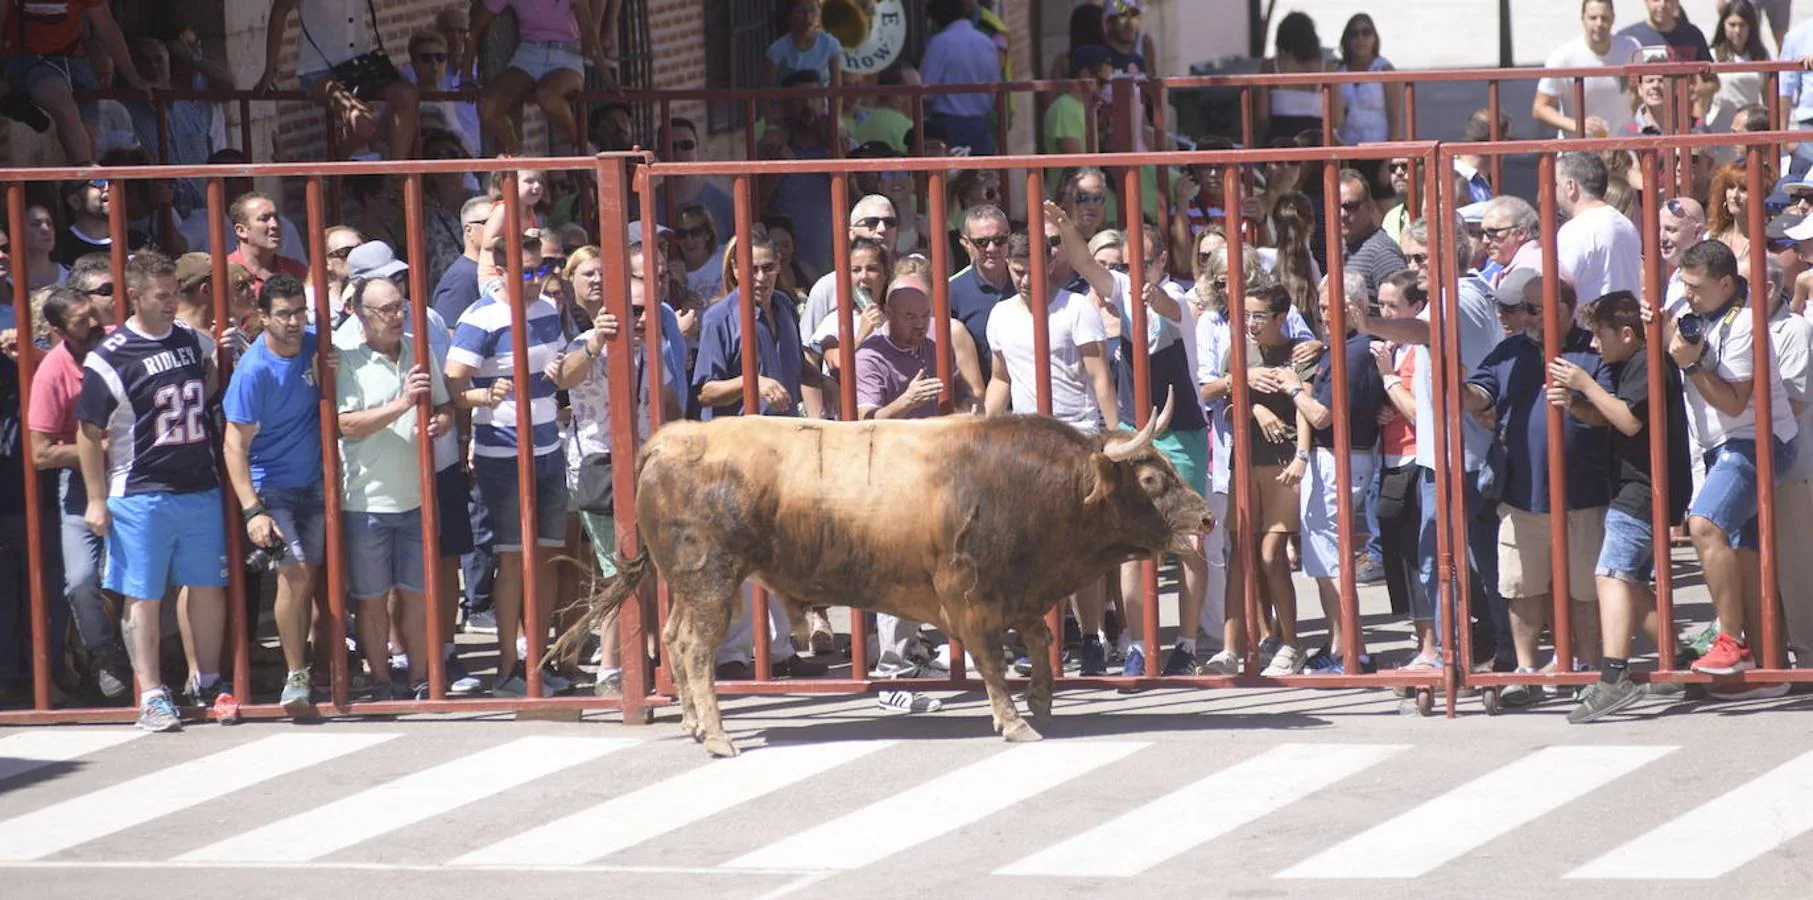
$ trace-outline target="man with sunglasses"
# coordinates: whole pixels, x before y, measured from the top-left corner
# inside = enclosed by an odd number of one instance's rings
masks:
[[[971,264],[949,278],[948,299],[951,314],[963,323],[975,342],[984,383],[991,377],[993,356],[987,338],[991,313],[1001,300],[1014,293],[1008,262],[1008,247],[1011,231],[1009,218],[999,206],[984,205],[970,208],[965,214],[961,227],[962,243]]]
[[[463,255],[452,262],[434,286],[431,306],[445,321],[456,322],[463,313],[481,298],[478,276],[483,231],[493,211],[494,202],[483,195],[469,198],[458,213],[463,240]]]
[[[668,192],[672,190],[672,208],[676,211],[693,204],[703,206],[710,216],[718,234],[730,234],[735,232],[735,211],[733,199],[725,189],[703,175],[664,176],[656,187],[655,200],[657,223],[672,226],[668,219],[669,211]],[[697,125],[688,118],[672,117],[663,135],[664,143],[654,149],[662,154],[671,150],[669,161],[679,163],[697,162],[701,157]]]
[[[458,92],[461,79],[452,70],[454,66],[445,35],[437,30],[420,30],[411,36],[408,46],[409,63],[399,69],[401,76],[424,91],[439,92]],[[458,135],[468,156],[477,156],[480,151],[480,125],[476,102],[442,100],[438,101],[421,100],[420,104],[421,124],[424,130],[431,128],[443,129]]]
[[[1376,297],[1379,284],[1392,274],[1406,267],[1406,258],[1396,242],[1380,227],[1366,177],[1358,170],[1344,169],[1340,177],[1340,225],[1344,242],[1344,265],[1347,271],[1356,271],[1364,277],[1369,299]]]
[[[1487,200],[1481,219],[1481,232],[1488,259],[1499,267],[1495,277],[1490,279],[1495,286],[1512,270],[1522,268],[1542,272],[1542,249],[1536,239],[1540,229],[1538,213],[1529,203],[1521,198],[1508,195]]]
[[[80,257],[89,253],[110,253],[112,244],[109,219],[112,184],[106,178],[92,178],[87,180],[64,182],[62,189],[63,200],[71,218],[68,227],[58,238],[51,257],[59,264],[69,267]],[[129,228],[127,234],[128,250],[147,245],[148,237],[144,232]]]

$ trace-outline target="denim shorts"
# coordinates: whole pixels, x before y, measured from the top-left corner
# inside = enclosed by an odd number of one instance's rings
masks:
[[[5,71],[6,82],[11,87],[35,94],[38,85],[48,80],[55,79],[65,82],[73,93],[98,89],[98,81],[86,57],[58,55],[15,54],[7,60]],[[82,100],[77,103],[78,109],[84,119],[92,121],[97,114],[98,106],[95,100]]]
[[[1303,479],[1299,485],[1302,572],[1307,576],[1318,578],[1337,578],[1344,564],[1339,540],[1342,527],[1338,510],[1339,494],[1336,478],[1336,456],[1332,451],[1319,447],[1314,449]],[[1367,535],[1363,516],[1364,498],[1378,458],[1373,453],[1350,453],[1349,490],[1354,520],[1346,526],[1352,532],[1352,547],[1357,551],[1364,547]]]
[[[1653,583],[1655,574],[1653,528],[1649,520],[1632,516],[1614,507],[1607,509],[1604,521],[1604,537],[1594,571],[1596,577],[1609,578],[1645,588]]]
[[[520,41],[508,62],[508,67],[523,71],[538,82],[551,73],[564,69],[584,75],[584,64],[579,42]]]
[[[424,577],[421,513],[418,509],[406,512],[390,513],[347,511],[343,513],[344,535],[347,553],[349,592],[355,599],[364,600],[382,597],[394,588],[420,593],[423,589]]]
[[[1756,441],[1748,439],[1731,439],[1702,455],[1706,468],[1705,480],[1689,507],[1689,516],[1704,519],[1725,533],[1731,547],[1756,550],[1760,545],[1757,523],[1758,483]],[[1797,446],[1794,442],[1773,439],[1775,476],[1778,482],[1795,463]]]
[[[490,515],[496,550],[500,552],[521,552],[523,545],[518,489],[517,458],[477,457],[474,461],[475,476],[484,503]],[[567,467],[564,453],[554,451],[535,457],[532,462],[537,489],[536,506],[537,543],[540,547],[564,548],[568,513]]]
[[[318,482],[308,487],[264,487],[259,492],[259,499],[283,536],[285,553],[281,565],[285,566],[303,564],[317,566],[323,565],[325,550],[323,484]]]
[[[104,589],[138,600],[160,600],[170,586],[225,587],[228,575],[224,515],[220,488],[190,493],[145,493],[107,499],[111,522],[106,538],[107,557],[103,585]]]

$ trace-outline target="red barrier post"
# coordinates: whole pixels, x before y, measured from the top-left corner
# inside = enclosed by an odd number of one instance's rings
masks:
[[[1145,239],[1142,211],[1143,197],[1140,187],[1140,167],[1129,167],[1122,176],[1129,222],[1125,234],[1125,255],[1129,270],[1129,293],[1126,299],[1131,321],[1131,370],[1133,378],[1133,426],[1142,427],[1154,416],[1150,372],[1149,316],[1144,297],[1147,273]],[[1158,642],[1159,610],[1158,555],[1140,560],[1140,589],[1143,595],[1142,610],[1143,651],[1148,664],[1148,675],[1152,674],[1152,667],[1162,665]],[[1108,297],[1106,301],[1113,306],[1116,298]],[[1172,397],[1173,403],[1190,401]],[[1183,605],[1180,595],[1180,611]]]
[[[1495,143],[1504,139],[1501,126],[1500,84],[1499,80],[1491,80],[1487,82],[1488,94],[1488,133],[1491,142]],[[1495,191],[1503,192],[1502,158],[1494,154],[1490,159],[1492,184]]]
[[[1439,516],[1436,531],[1436,551],[1437,595],[1428,598],[1434,615],[1438,644],[1443,649],[1442,664],[1445,714],[1453,718],[1460,670],[1456,650],[1459,633],[1454,587],[1458,578],[1451,524],[1458,519],[1464,529],[1468,515],[1443,472],[1445,467],[1462,468],[1458,463],[1449,464],[1450,448],[1461,441],[1460,433],[1448,431],[1448,422],[1437,420],[1429,431],[1434,439],[1432,453],[1436,511],[1460,509],[1461,515]],[[1437,213],[1425,218],[1435,241],[1429,251],[1430,344],[1423,365],[1430,367],[1431,409],[1445,412],[1453,389],[1446,363],[1456,345],[1447,332],[1456,316],[1450,313],[1447,300],[1457,301],[1457,293],[1444,290],[1449,272],[1459,272],[1454,248],[1454,216]],[[1426,169],[1431,210],[1438,209],[1437,173],[1449,168],[1445,161],[1432,154]]]
[[[1751,623],[1746,622],[1746,638],[1752,647],[1761,640],[1760,663],[1763,669],[1775,670],[1783,668],[1783,631],[1781,624],[1779,569],[1777,562],[1775,507],[1776,462],[1773,451],[1773,400],[1770,382],[1778,375],[1774,372],[1765,258],[1766,244],[1763,203],[1751,202],[1747,204],[1748,257],[1755,372],[1769,374],[1752,393],[1756,405],[1759,551],[1762,620],[1759,637],[1750,637]],[[1763,145],[1753,144],[1746,148],[1746,176],[1750,197],[1764,197],[1771,186],[1764,181]]]
[[[645,374],[651,434],[661,421],[664,402],[664,333],[658,304],[662,303],[664,281],[651,176],[645,168],[638,173],[640,210],[625,208],[629,185],[626,156],[606,156],[597,161],[600,264],[603,283],[603,312],[617,317],[620,332],[610,344],[605,360],[608,381],[613,487],[613,525],[619,557],[632,560],[643,550],[636,518],[636,470],[628,461],[635,460],[639,444],[633,358],[636,317],[629,300],[632,274],[629,264],[628,217],[634,213],[641,218],[644,301],[652,328],[644,332]],[[631,725],[647,724],[646,705],[648,687],[643,591],[620,606],[616,617],[621,679],[620,708],[623,723]],[[612,635],[600,634],[600,641],[612,640]]]
[[[242,96],[239,100],[240,149],[248,162],[254,162],[255,158],[252,147],[251,103],[249,97]]]
[[[418,483],[422,501],[420,511],[425,599],[425,642],[429,700],[443,700],[445,695],[444,658],[442,653],[443,613],[451,615],[451,605],[443,607],[443,591],[454,586],[441,584],[441,553],[439,541],[438,476],[430,428],[435,408],[431,392],[419,398],[416,405]],[[430,296],[425,261],[429,259],[425,238],[421,174],[412,172],[405,179],[406,238],[408,259],[417,261],[408,268],[408,308],[412,333],[412,353],[417,363],[438,370],[444,362],[434,357],[428,337],[430,325],[426,315]]]
[[[1403,140],[1415,140],[1417,119],[1416,112],[1416,84],[1412,82],[1404,85],[1402,96],[1403,100],[1403,108],[1404,130]],[[1396,140],[1400,138],[1393,134],[1389,139]]]
[[[1547,436],[1548,497],[1550,531],[1552,630],[1554,641],[1556,675],[1572,673],[1572,601],[1569,586],[1567,474],[1565,456],[1565,421],[1562,410],[1544,402]],[[1564,322],[1559,313],[1559,268],[1557,243],[1551,239],[1543,241],[1543,360],[1552,360],[1560,357],[1565,328],[1572,327],[1572,320]],[[1557,216],[1556,156],[1552,152],[1540,156],[1538,184],[1540,199],[1540,227],[1542,235],[1555,235]],[[1551,387],[1554,382],[1544,366],[1544,389]]]
[[[515,420],[517,478],[522,576],[521,614],[527,646],[524,676],[529,697],[542,697],[541,657],[547,632],[539,602],[542,573],[537,561],[542,552],[539,545],[537,477],[533,438],[532,370],[528,358],[528,304],[535,301],[524,296],[522,245],[524,231],[517,170],[507,170],[502,189],[506,213],[504,246],[506,253],[505,298],[510,307]],[[511,662],[500,658],[499,672],[512,668]],[[499,654],[514,654],[513,647],[502,647]]]
[[[1340,653],[1344,664],[1343,675],[1358,671],[1363,644],[1360,636],[1355,568],[1354,499],[1352,491],[1351,426],[1345,411],[1338,408],[1347,396],[1348,377],[1353,374],[1347,371],[1344,260],[1345,243],[1339,225],[1341,218],[1340,172],[1334,165],[1323,167],[1326,221],[1332,226],[1327,229],[1329,316],[1326,339],[1331,381],[1331,395],[1337,407],[1332,409],[1334,475],[1338,521],[1337,526],[1339,599]]]
[[[1039,415],[1052,415],[1052,389],[1050,365],[1049,303],[1047,271],[1053,249],[1049,246],[1045,234],[1043,169],[1034,166],[1027,169],[1027,231],[1030,246],[1029,271],[1031,297],[1026,298],[1033,320],[1034,356],[1042,363],[1035,368],[1036,411]],[[1052,635],[1050,658],[1055,678],[1062,679],[1064,675],[1061,658],[1063,640],[1062,617],[1062,601],[1048,613],[1047,623]]]
[[[1672,526],[1670,479],[1663,474],[1668,472],[1668,435],[1666,429],[1650,428],[1650,471],[1658,475],[1651,478],[1652,500],[1652,530],[1656,538],[1657,556],[1665,560]],[[1659,217],[1662,204],[1659,192],[1644,192],[1644,206],[1641,226],[1644,260],[1644,295],[1654,303],[1664,296],[1663,260],[1660,248]],[[1661,674],[1674,672],[1675,644],[1672,565],[1658,564],[1655,568],[1655,592],[1657,618],[1658,669]],[[1645,327],[1647,350],[1655,364],[1648,365],[1648,390],[1651,397],[1667,396],[1662,355],[1667,347],[1661,315],[1655,315]],[[1644,150],[1638,154],[1639,172],[1644,184],[1652,184],[1657,176],[1657,150]]]
[[[1245,648],[1242,671],[1250,678],[1264,671],[1259,655],[1259,630],[1262,614],[1259,598],[1260,539],[1253,520],[1252,431],[1252,406],[1248,391],[1249,354],[1245,318],[1244,228],[1226,228],[1227,281],[1225,295],[1229,334],[1231,388],[1229,399],[1233,436],[1229,478],[1234,523],[1227,536],[1230,560],[1239,559],[1242,573],[1239,601],[1245,611]],[[1223,206],[1229,223],[1240,223],[1243,198],[1239,167],[1231,165],[1224,167]],[[1233,584],[1228,585],[1227,604],[1236,603]]]
[[[328,659],[332,706],[343,713],[348,706],[349,670],[345,651],[346,582],[336,387],[330,378],[317,378],[320,394],[320,419],[323,464],[326,549],[323,591],[327,594],[329,646],[323,651]],[[321,176],[310,176],[305,185],[311,283],[315,294],[315,320],[317,336],[332,334],[331,310],[340,301],[327,291],[325,231],[332,222],[326,217]],[[323,373],[332,371],[331,339],[317,339],[316,370]],[[217,210],[210,206],[211,227],[223,227]]]
[[[758,379],[759,351],[756,332],[757,324],[752,278],[753,262],[751,239],[754,227],[750,175],[737,175],[734,188],[737,243],[735,259],[739,308],[741,373],[744,415],[761,415]],[[759,584],[753,584],[750,610],[754,634],[753,654],[755,663],[755,680],[765,682],[772,679],[772,662],[769,644],[770,637],[767,591]]]
[[[1444,572],[1450,578],[1453,589],[1449,623],[1443,636],[1449,653],[1458,663],[1449,666],[1449,679],[1470,675],[1476,663],[1470,638],[1472,613],[1470,540],[1468,532],[1470,513],[1465,507],[1465,434],[1460,399],[1466,395],[1458,355],[1459,340],[1458,327],[1459,267],[1431,251],[1431,302],[1437,303],[1439,315],[1432,319],[1432,328],[1439,326],[1444,345],[1439,353],[1431,346],[1432,382],[1432,402],[1442,419],[1438,424],[1435,480],[1440,510],[1460,509],[1461,515],[1444,517],[1444,528],[1438,528],[1438,559],[1443,536],[1450,549]],[[1432,220],[1442,246],[1452,251],[1454,234],[1453,215],[1444,211],[1458,209],[1453,179],[1441,176],[1452,164],[1452,153],[1444,148],[1431,168],[1428,185],[1438,200],[1439,215]],[[1452,715],[1454,692],[1450,690],[1445,704]],[[1485,614],[1490,621],[1491,610],[1486,608]]]
[[[48,616],[42,530],[44,525],[38,470],[29,450],[30,440],[21,427],[21,452],[25,460],[22,485],[27,528],[27,575],[30,612],[31,665],[34,709],[42,711],[52,708]],[[24,186],[17,181],[7,185],[8,229],[16,243],[13,257],[12,302],[15,313],[18,345],[19,422],[29,422],[31,387],[39,355],[33,343],[34,321],[29,296],[28,254],[22,251],[26,231]],[[124,281],[117,278],[115,283],[123,298]]]
[[[226,635],[231,656],[233,693],[242,703],[249,701],[251,691],[248,630],[244,621],[246,613],[244,566],[244,527],[240,508],[222,457],[219,461],[219,479],[222,486],[224,527],[227,548]],[[225,254],[215,253],[211,255],[211,281],[214,318],[215,364],[223,397],[236,361],[226,345],[225,331],[240,324],[231,318],[227,262]],[[220,179],[209,179],[206,188],[210,247],[225,247],[225,224],[218,212],[225,207],[224,186]]]
[[[1572,79],[1572,92],[1573,108],[1575,112],[1575,137],[1582,138],[1587,136],[1586,126],[1587,116],[1585,101],[1585,83],[1583,78],[1576,77]]]
[[[847,234],[834,231],[833,250],[833,266],[838,322],[839,393],[838,400],[841,421],[852,422],[858,419],[856,387],[856,353],[855,316],[850,261],[850,244]],[[867,677],[867,611],[852,605],[849,609],[850,623],[850,646],[853,679]],[[831,178],[830,214],[833,225],[850,218],[849,179],[841,174]],[[884,302],[886,290],[886,284],[882,289],[883,297],[871,298],[872,303]]]
[[[943,387],[939,400],[940,413],[954,412],[955,391],[954,358],[951,346],[952,330],[948,278],[945,273],[950,272],[949,241],[934,239],[928,242],[930,250],[934,346],[936,373]],[[933,235],[945,235],[949,226],[946,198],[946,174],[942,171],[933,171],[927,174],[930,196],[929,227]],[[949,676],[954,683],[964,681],[966,673],[966,660],[961,643],[954,635],[947,635],[949,650]],[[853,675],[860,678],[866,671],[853,662]],[[1002,186],[1004,195],[1011,182],[1004,180]],[[853,648],[852,658],[866,660],[866,656],[857,657]]]

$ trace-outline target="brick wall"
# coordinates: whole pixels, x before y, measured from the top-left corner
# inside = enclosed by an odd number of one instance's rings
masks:
[[[648,0],[651,53],[654,59],[653,87],[657,89],[701,89],[706,87],[706,62],[704,50],[704,0]],[[673,103],[671,114],[691,119],[704,125],[705,105],[698,102]]]

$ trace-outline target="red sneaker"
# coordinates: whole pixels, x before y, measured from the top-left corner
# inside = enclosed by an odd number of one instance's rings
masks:
[[[215,697],[210,707],[210,715],[221,725],[234,725],[240,722],[240,704],[231,692],[223,689]]]
[[[1731,675],[1755,669],[1750,651],[1728,633],[1722,631],[1715,639],[1708,653],[1694,661],[1691,667],[1693,671],[1711,675]]]

